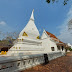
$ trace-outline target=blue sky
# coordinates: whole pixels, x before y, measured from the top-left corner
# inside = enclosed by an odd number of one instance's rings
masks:
[[[59,27],[62,26],[62,25],[67,17],[67,15],[71,7],[72,1],[69,1],[67,5],[64,6],[63,4],[63,0],[59,0],[59,2],[57,3],[51,4],[53,3],[48,4],[47,5],[46,0],[0,0],[0,31],[5,32],[10,32],[17,31],[19,32],[24,28],[28,21],[30,17],[32,11],[34,8],[34,11],[35,23],[39,30],[42,30],[42,27],[49,32],[50,32],[56,35],[57,36],[61,35],[60,34],[60,30],[61,31]]]

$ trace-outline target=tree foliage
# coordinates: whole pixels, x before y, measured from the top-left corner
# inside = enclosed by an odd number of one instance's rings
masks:
[[[51,1],[54,3],[54,2],[58,2],[60,0],[50,0],[46,0],[47,3],[51,3]],[[63,4],[66,5],[69,0],[64,0]]]
[[[72,51],[72,48],[69,48],[70,51]]]

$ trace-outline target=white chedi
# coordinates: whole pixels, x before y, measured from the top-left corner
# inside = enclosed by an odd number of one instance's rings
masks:
[[[31,38],[34,39],[32,38],[36,39],[36,37],[40,35],[38,30],[34,22],[34,14],[33,16],[34,11],[33,9],[30,19],[24,29],[20,32],[19,37],[20,39],[21,37],[24,38],[23,34],[24,35],[25,32],[27,36],[27,37]]]
[[[40,39],[39,40],[39,35],[40,35],[38,30],[34,22],[34,14],[33,16],[34,11],[35,10],[33,10],[30,18],[26,26],[25,27],[20,33],[17,41],[14,45],[14,46],[11,47],[8,52],[7,55],[15,55],[13,56],[23,54],[23,55],[28,54],[32,54],[33,52],[33,54],[37,51],[41,51],[42,49],[42,43]],[[35,51],[35,52],[34,53],[34,51]]]

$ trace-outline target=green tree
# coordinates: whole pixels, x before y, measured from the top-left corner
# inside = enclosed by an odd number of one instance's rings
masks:
[[[54,4],[54,2],[58,2],[59,0],[46,0],[47,3],[50,3],[52,1]],[[69,0],[64,0],[63,4],[66,5]]]

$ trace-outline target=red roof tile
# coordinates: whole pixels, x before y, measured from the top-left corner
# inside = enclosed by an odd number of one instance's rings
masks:
[[[55,41],[59,41],[59,43],[64,43],[60,41],[55,35],[51,33],[46,31],[47,34],[52,38],[53,38],[54,42]],[[54,39],[55,39],[56,40],[54,40]]]
[[[54,37],[52,38],[58,39],[56,36],[51,33],[46,31],[46,32],[50,37]]]

